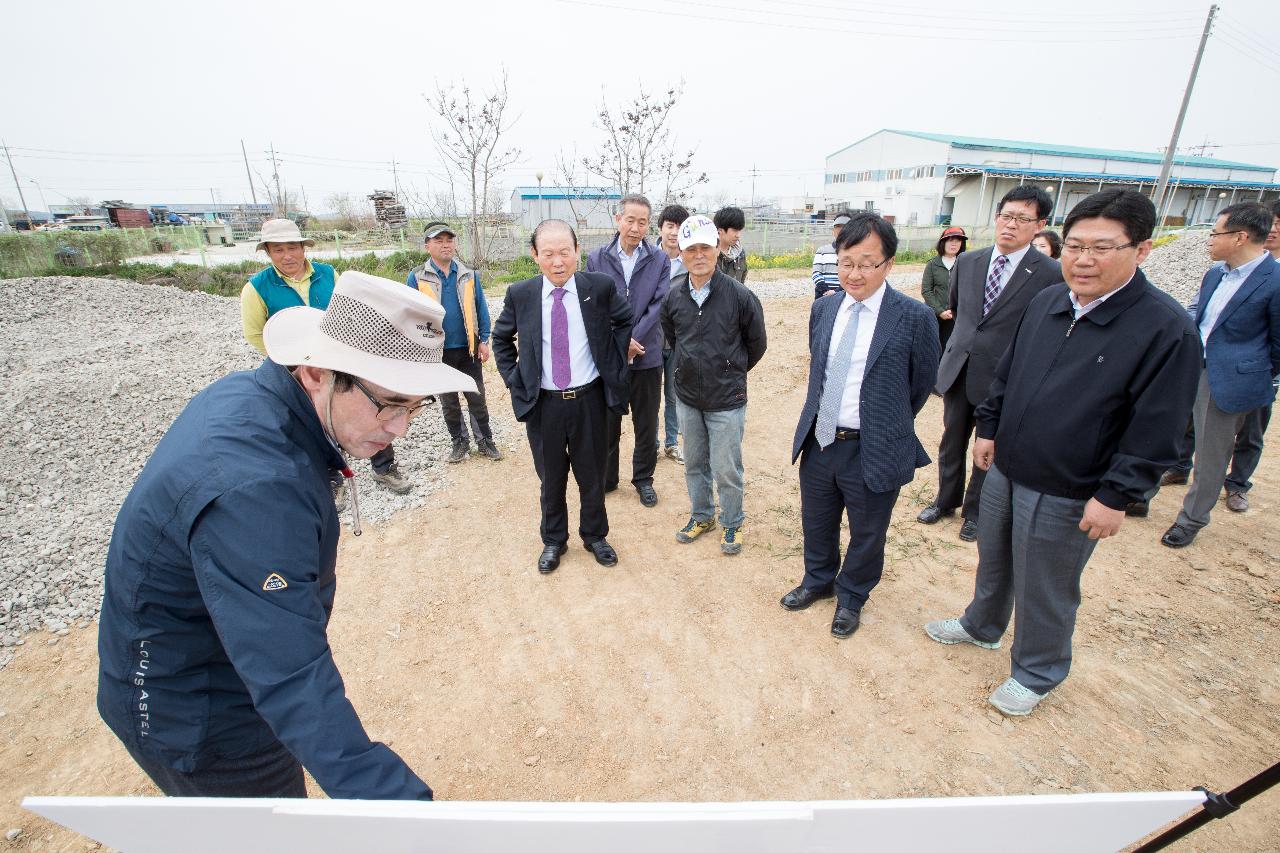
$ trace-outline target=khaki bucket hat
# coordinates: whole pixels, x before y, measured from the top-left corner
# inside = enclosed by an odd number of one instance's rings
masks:
[[[477,392],[473,378],[442,363],[445,335],[443,325],[445,310],[439,302],[399,282],[355,271],[341,273],[326,311],[302,306],[285,309],[271,316],[263,330],[264,344],[270,359],[284,366],[308,365],[343,372],[403,395],[422,396],[454,392]]]
[[[314,246],[314,241],[303,236],[295,222],[288,219],[278,218],[265,221],[262,225],[256,250],[263,250],[268,243],[287,243],[298,242],[308,246]]]

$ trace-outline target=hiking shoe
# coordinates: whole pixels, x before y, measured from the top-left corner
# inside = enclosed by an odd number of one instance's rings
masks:
[[[700,536],[715,527],[715,522],[711,520],[702,521],[698,521],[691,517],[685,526],[675,533],[675,537],[678,542],[683,543],[688,543],[692,542]]]
[[[455,443],[448,458],[448,463],[459,463],[465,460],[469,452],[469,443]]]
[[[665,446],[663,453],[666,458],[670,459],[678,464],[684,465],[684,459],[681,451],[678,445],[673,444]]]
[[[382,474],[374,470],[372,478],[375,482],[387,488],[394,493],[403,495],[411,491],[411,485],[399,470],[396,464],[392,463]]]
[[[1011,676],[990,695],[988,702],[1003,714],[1011,716],[1024,716],[1030,713],[1044,697],[1023,686]]]
[[[1000,642],[986,642],[973,638],[962,626],[959,619],[952,619],[931,621],[925,625],[924,629],[930,638],[942,644],[949,644],[968,643],[986,649],[1000,649]]]
[[[742,550],[743,528],[739,527],[723,527],[720,545],[722,552],[727,555],[736,555]]]
[[[348,506],[349,500],[347,488],[344,479],[337,481],[331,481],[331,490],[335,505],[336,512],[340,514],[346,510]]]
[[[495,443],[491,440],[487,440],[481,439],[477,445],[479,453],[489,459],[497,462],[503,458]]]

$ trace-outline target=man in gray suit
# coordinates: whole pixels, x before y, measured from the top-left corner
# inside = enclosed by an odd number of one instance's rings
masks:
[[[836,596],[837,604],[831,630],[836,638],[847,638],[859,627],[861,610],[881,576],[888,525],[900,488],[913,479],[915,469],[930,461],[914,432],[914,418],[925,404],[935,381],[940,348],[936,320],[932,310],[886,285],[898,244],[893,226],[876,214],[859,211],[844,225],[835,243],[841,293],[814,301],[809,324],[810,362],[808,392],[793,441],[793,462],[799,456],[805,572],[802,583],[780,599],[785,610],[803,610],[819,599]],[[841,513],[849,515],[850,543],[842,564],[839,553]]]
[[[999,359],[1011,341],[1028,302],[1044,288],[1062,281],[1060,264],[1030,246],[1035,234],[1045,227],[1053,205],[1049,195],[1041,187],[1025,184],[1013,188],[1001,199],[995,219],[995,246],[961,254],[951,270],[949,307],[954,317],[954,327],[939,365],[937,390],[944,398],[944,430],[938,452],[939,486],[935,502],[920,512],[917,521],[931,525],[962,507],[963,524],[958,538],[971,542],[976,540],[980,493],[985,472],[974,466],[966,492],[965,473],[968,445],[975,428],[975,408],[985,399]]]

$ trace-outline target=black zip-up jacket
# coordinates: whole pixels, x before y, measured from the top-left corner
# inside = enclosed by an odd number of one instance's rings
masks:
[[[1093,498],[1113,509],[1123,509],[1130,502],[1143,501],[1165,470],[1174,465],[1196,393],[1202,362],[1200,338],[1186,311],[1174,299],[1152,286],[1139,269],[1128,284],[1076,321],[1066,283],[1049,286],[1030,301],[1012,341],[999,362],[987,397],[976,410],[977,436],[995,441],[995,465],[1013,482],[1046,494],[1077,500]]]
[[[767,345],[762,306],[755,294],[729,276],[717,270],[710,281],[710,293],[701,307],[691,297],[687,272],[673,278],[660,316],[666,342],[674,349],[676,393],[686,405],[705,411],[725,411],[740,408],[747,403],[747,373],[763,358]]]

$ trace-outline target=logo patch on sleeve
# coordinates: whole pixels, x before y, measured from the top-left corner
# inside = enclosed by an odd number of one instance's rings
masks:
[[[262,587],[263,591],[276,591],[288,588],[287,582],[277,573],[272,572],[265,580]]]

